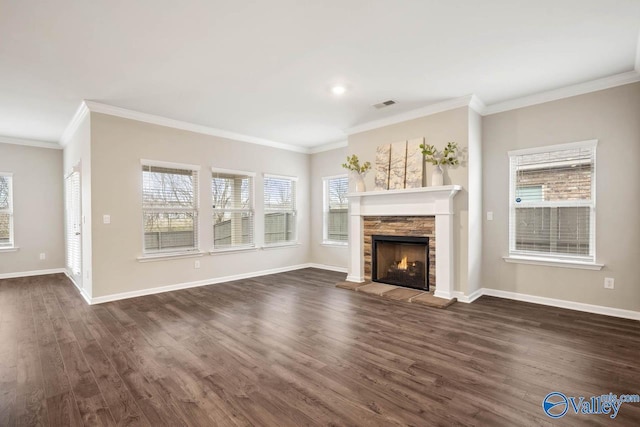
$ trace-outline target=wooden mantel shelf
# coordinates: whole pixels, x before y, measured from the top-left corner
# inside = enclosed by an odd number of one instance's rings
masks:
[[[446,186],[426,187],[392,190],[384,190],[360,192],[351,192],[346,195],[350,198],[357,197],[381,196],[394,195],[403,195],[417,193],[438,197],[445,197],[447,198],[452,197],[463,188],[459,185],[448,185]]]

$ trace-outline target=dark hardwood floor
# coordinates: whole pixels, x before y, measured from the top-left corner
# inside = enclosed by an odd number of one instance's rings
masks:
[[[631,321],[487,297],[472,304],[458,303],[443,311],[334,288],[344,275],[311,268],[293,272],[91,306],[83,301],[72,284],[62,275],[0,280],[0,425],[121,425],[168,426],[256,425],[279,426],[324,425],[511,425],[640,425],[640,404],[624,403],[615,421],[604,415],[567,415],[555,421],[545,415],[540,404],[547,393],[557,390],[571,396],[640,393],[640,322]]]

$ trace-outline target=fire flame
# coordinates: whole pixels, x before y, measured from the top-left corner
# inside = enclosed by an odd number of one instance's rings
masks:
[[[398,269],[402,270],[406,270],[408,267],[407,256],[406,256],[402,258],[402,259],[398,264]]]

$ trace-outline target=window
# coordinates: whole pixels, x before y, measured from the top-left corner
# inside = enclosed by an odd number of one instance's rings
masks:
[[[13,223],[13,202],[12,179],[12,173],[0,173],[0,249],[5,248],[14,248]]]
[[[265,244],[294,243],[297,238],[296,215],[296,184],[297,178],[286,177],[264,174],[264,236]]]
[[[81,254],[81,206],[80,171],[74,171],[65,179],[66,207],[65,217],[66,221],[66,260],[67,266],[72,275],[77,276],[81,274],[82,263]]]
[[[144,253],[193,251],[198,249],[198,167],[160,162],[142,161],[143,193]]]
[[[570,260],[595,263],[595,155],[597,141],[586,141],[510,152],[510,255],[542,257],[559,260]]]
[[[212,169],[212,176],[213,232],[214,240],[214,249],[249,247],[254,246],[254,225],[253,192],[254,173],[231,171],[220,169]]]
[[[348,179],[347,175],[341,175],[339,176],[329,177],[323,178],[323,243],[347,245],[348,237],[348,205],[347,201],[348,183]]]

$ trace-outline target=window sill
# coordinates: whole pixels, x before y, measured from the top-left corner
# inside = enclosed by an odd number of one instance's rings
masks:
[[[0,247],[0,253],[5,252],[15,252],[19,250],[19,247],[15,246],[11,246],[13,247]]]
[[[217,255],[230,253],[245,252],[256,251],[259,249],[255,246],[247,246],[243,247],[233,247],[227,248],[211,249],[209,252],[210,255]]]
[[[150,262],[167,260],[172,259],[190,258],[203,256],[206,253],[199,251],[194,251],[192,252],[172,252],[162,253],[146,254],[137,258],[137,262]]]
[[[589,262],[574,261],[557,259],[551,259],[538,257],[518,256],[504,256],[503,258],[505,262],[535,265],[540,265],[554,267],[579,269],[594,270],[601,270],[605,264],[601,264]]]
[[[331,247],[345,248],[348,248],[348,244],[347,242],[327,241],[323,241],[319,244],[322,246]]]
[[[266,245],[266,244],[260,249],[266,250],[275,249],[288,248],[300,246],[300,242],[287,242],[283,243],[272,244]]]

